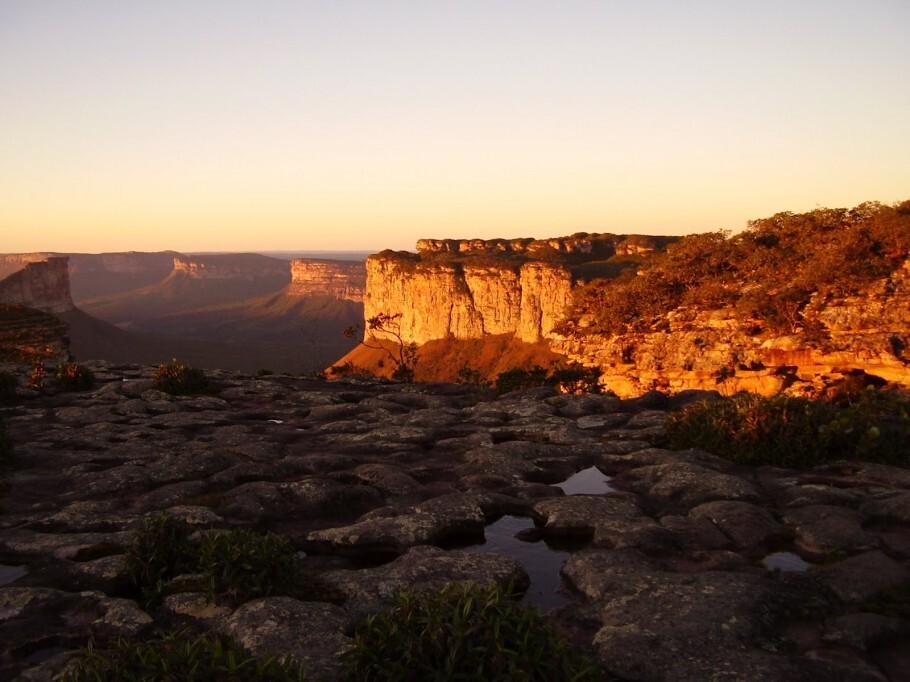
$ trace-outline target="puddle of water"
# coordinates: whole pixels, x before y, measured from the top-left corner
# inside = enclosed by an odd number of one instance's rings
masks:
[[[16,566],[0,565],[0,585],[6,585],[25,575],[28,571],[27,567],[23,566]]]
[[[489,552],[513,557],[521,561],[530,576],[530,586],[522,601],[545,612],[569,603],[569,599],[556,591],[560,584],[560,570],[564,562],[571,556],[569,552],[554,550],[543,541],[527,542],[518,539],[514,536],[521,531],[534,528],[533,521],[529,518],[506,515],[484,528],[485,542],[464,548],[468,551]]]
[[[611,477],[604,475],[595,465],[574,474],[561,483],[553,484],[564,491],[566,495],[581,494],[602,494],[616,490],[610,486],[609,482]]]
[[[766,556],[761,563],[769,570],[779,570],[782,572],[805,572],[810,568],[810,564],[797,555],[791,552],[776,552]]]

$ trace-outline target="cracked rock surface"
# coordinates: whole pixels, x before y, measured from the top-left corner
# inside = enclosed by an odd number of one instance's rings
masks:
[[[226,633],[257,654],[287,656],[305,663],[318,680],[341,677],[340,655],[350,647],[352,629],[363,616],[387,605],[399,589],[430,590],[462,579],[527,587],[528,569],[515,557],[462,548],[481,539],[485,526],[505,514],[526,517],[538,526],[524,540],[557,544],[570,555],[561,572],[567,604],[547,614],[552,623],[578,643],[609,675],[626,680],[906,680],[910,665],[910,471],[855,461],[806,471],[740,467],[710,453],[661,449],[664,402],[597,396],[561,396],[544,389],[500,396],[473,386],[344,381],[330,383],[283,375],[256,379],[213,371],[214,395],[174,397],[152,389],[151,368],[94,365],[98,386],[91,391],[26,397],[4,411],[18,461],[0,476],[0,656],[0,679],[54,679],[92,635],[101,644],[119,635],[137,639],[160,627],[183,626]],[[233,606],[208,603],[192,576],[175,581],[161,606],[145,611],[125,578],[123,556],[143,518],[165,510],[200,530],[243,527],[284,533],[298,550],[302,575],[320,579],[326,600],[271,597]],[[567,496],[555,484],[592,465],[610,477],[611,492]],[[809,562],[805,572],[765,565],[765,556],[782,554]]]

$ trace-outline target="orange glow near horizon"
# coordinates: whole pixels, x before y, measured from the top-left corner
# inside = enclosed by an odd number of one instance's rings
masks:
[[[910,198],[910,91],[897,84],[910,82],[910,5],[874,0],[860,8],[811,0],[796,7],[781,0],[740,8],[700,0],[682,7],[666,0],[621,10],[612,3],[468,2],[433,5],[394,0],[381,7],[272,0],[254,6],[235,0],[199,0],[162,7],[98,0],[76,6],[38,0],[6,3],[0,12],[0,252],[158,250],[200,251],[412,249],[417,238],[549,237],[584,231],[673,234],[719,229],[742,230],[749,219],[876,200],[890,203]]]

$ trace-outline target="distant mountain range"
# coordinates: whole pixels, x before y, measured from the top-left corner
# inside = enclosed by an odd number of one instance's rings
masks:
[[[70,352],[78,359],[103,359],[119,363],[159,363],[175,358],[201,367],[234,369],[250,372],[266,370],[302,373],[321,370],[351,349],[355,342],[342,336],[343,329],[362,320],[363,261],[290,260],[257,254],[212,254],[191,256],[169,251],[152,253],[68,254],[0,254],[0,303],[32,305],[36,294],[41,293],[40,309],[55,311],[69,326]],[[68,262],[69,282],[61,282],[59,265]]]

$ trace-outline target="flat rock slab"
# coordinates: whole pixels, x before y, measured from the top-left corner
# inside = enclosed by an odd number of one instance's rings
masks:
[[[310,679],[323,680],[341,679],[343,670],[340,658],[351,646],[351,639],[343,633],[353,625],[345,611],[336,606],[319,602],[304,602],[288,597],[272,597],[252,601],[243,605],[227,618],[216,629],[232,638],[241,646],[261,657],[275,656],[281,659],[288,657],[297,663],[304,663]]]
[[[812,571],[819,581],[828,587],[842,600],[847,603],[863,603],[889,590],[906,589],[910,584],[910,571],[880,551],[870,551]]]
[[[875,546],[874,536],[863,530],[858,513],[848,508],[823,505],[802,507],[788,512],[783,518],[784,523],[792,526],[796,535],[796,542],[801,549],[809,553],[824,554],[831,552],[845,552],[850,553],[871,549]]]
[[[6,587],[0,591],[0,645],[2,652],[0,659],[0,679],[13,679],[18,668],[15,663],[28,657],[41,658],[43,652],[51,653],[62,648],[77,648],[84,645],[92,634],[102,639],[120,636],[131,638],[148,629],[153,622],[151,617],[140,609],[134,601],[109,597],[101,592],[72,593],[50,588]]]
[[[307,541],[319,550],[358,556],[373,554],[401,553],[413,546],[437,543],[451,536],[483,533],[485,515],[473,496],[459,493],[434,498],[417,506],[412,513],[389,516],[371,516],[352,525],[315,531],[307,534]]]
[[[631,520],[642,516],[641,510],[630,496],[622,494],[609,495],[576,495],[550,498],[537,503],[532,507],[532,515],[537,522],[541,523],[543,532],[550,535],[593,535],[600,520],[614,519]]]
[[[698,519],[708,519],[730,539],[735,547],[745,552],[754,552],[769,545],[784,534],[782,526],[764,509],[748,502],[722,500],[699,505],[690,511],[689,516]]]
[[[344,595],[346,608],[365,613],[391,603],[396,595],[403,590],[416,591],[440,590],[453,583],[469,581],[481,584],[494,584],[504,587],[511,585],[518,590],[526,589],[528,584],[527,572],[517,559],[496,554],[461,551],[447,551],[433,547],[414,547],[405,554],[389,563],[371,569],[330,571],[323,575],[324,582]]]
[[[569,558],[562,574],[595,603],[601,624],[592,642],[599,662],[626,680],[704,680],[709,670],[712,679],[772,680],[795,679],[826,679],[822,677],[805,677],[816,667],[821,674],[825,668],[775,652],[775,643],[766,639],[766,633],[794,596],[793,592],[758,575],[716,571],[682,574],[663,571],[636,550],[580,552]]]
[[[619,475],[612,482],[614,486],[630,489],[642,495],[649,504],[667,513],[690,510],[698,505],[717,500],[735,500],[757,502],[761,500],[761,496],[751,483],[742,478],[718,472],[700,465],[683,462],[670,462],[665,464],[641,467]]]

